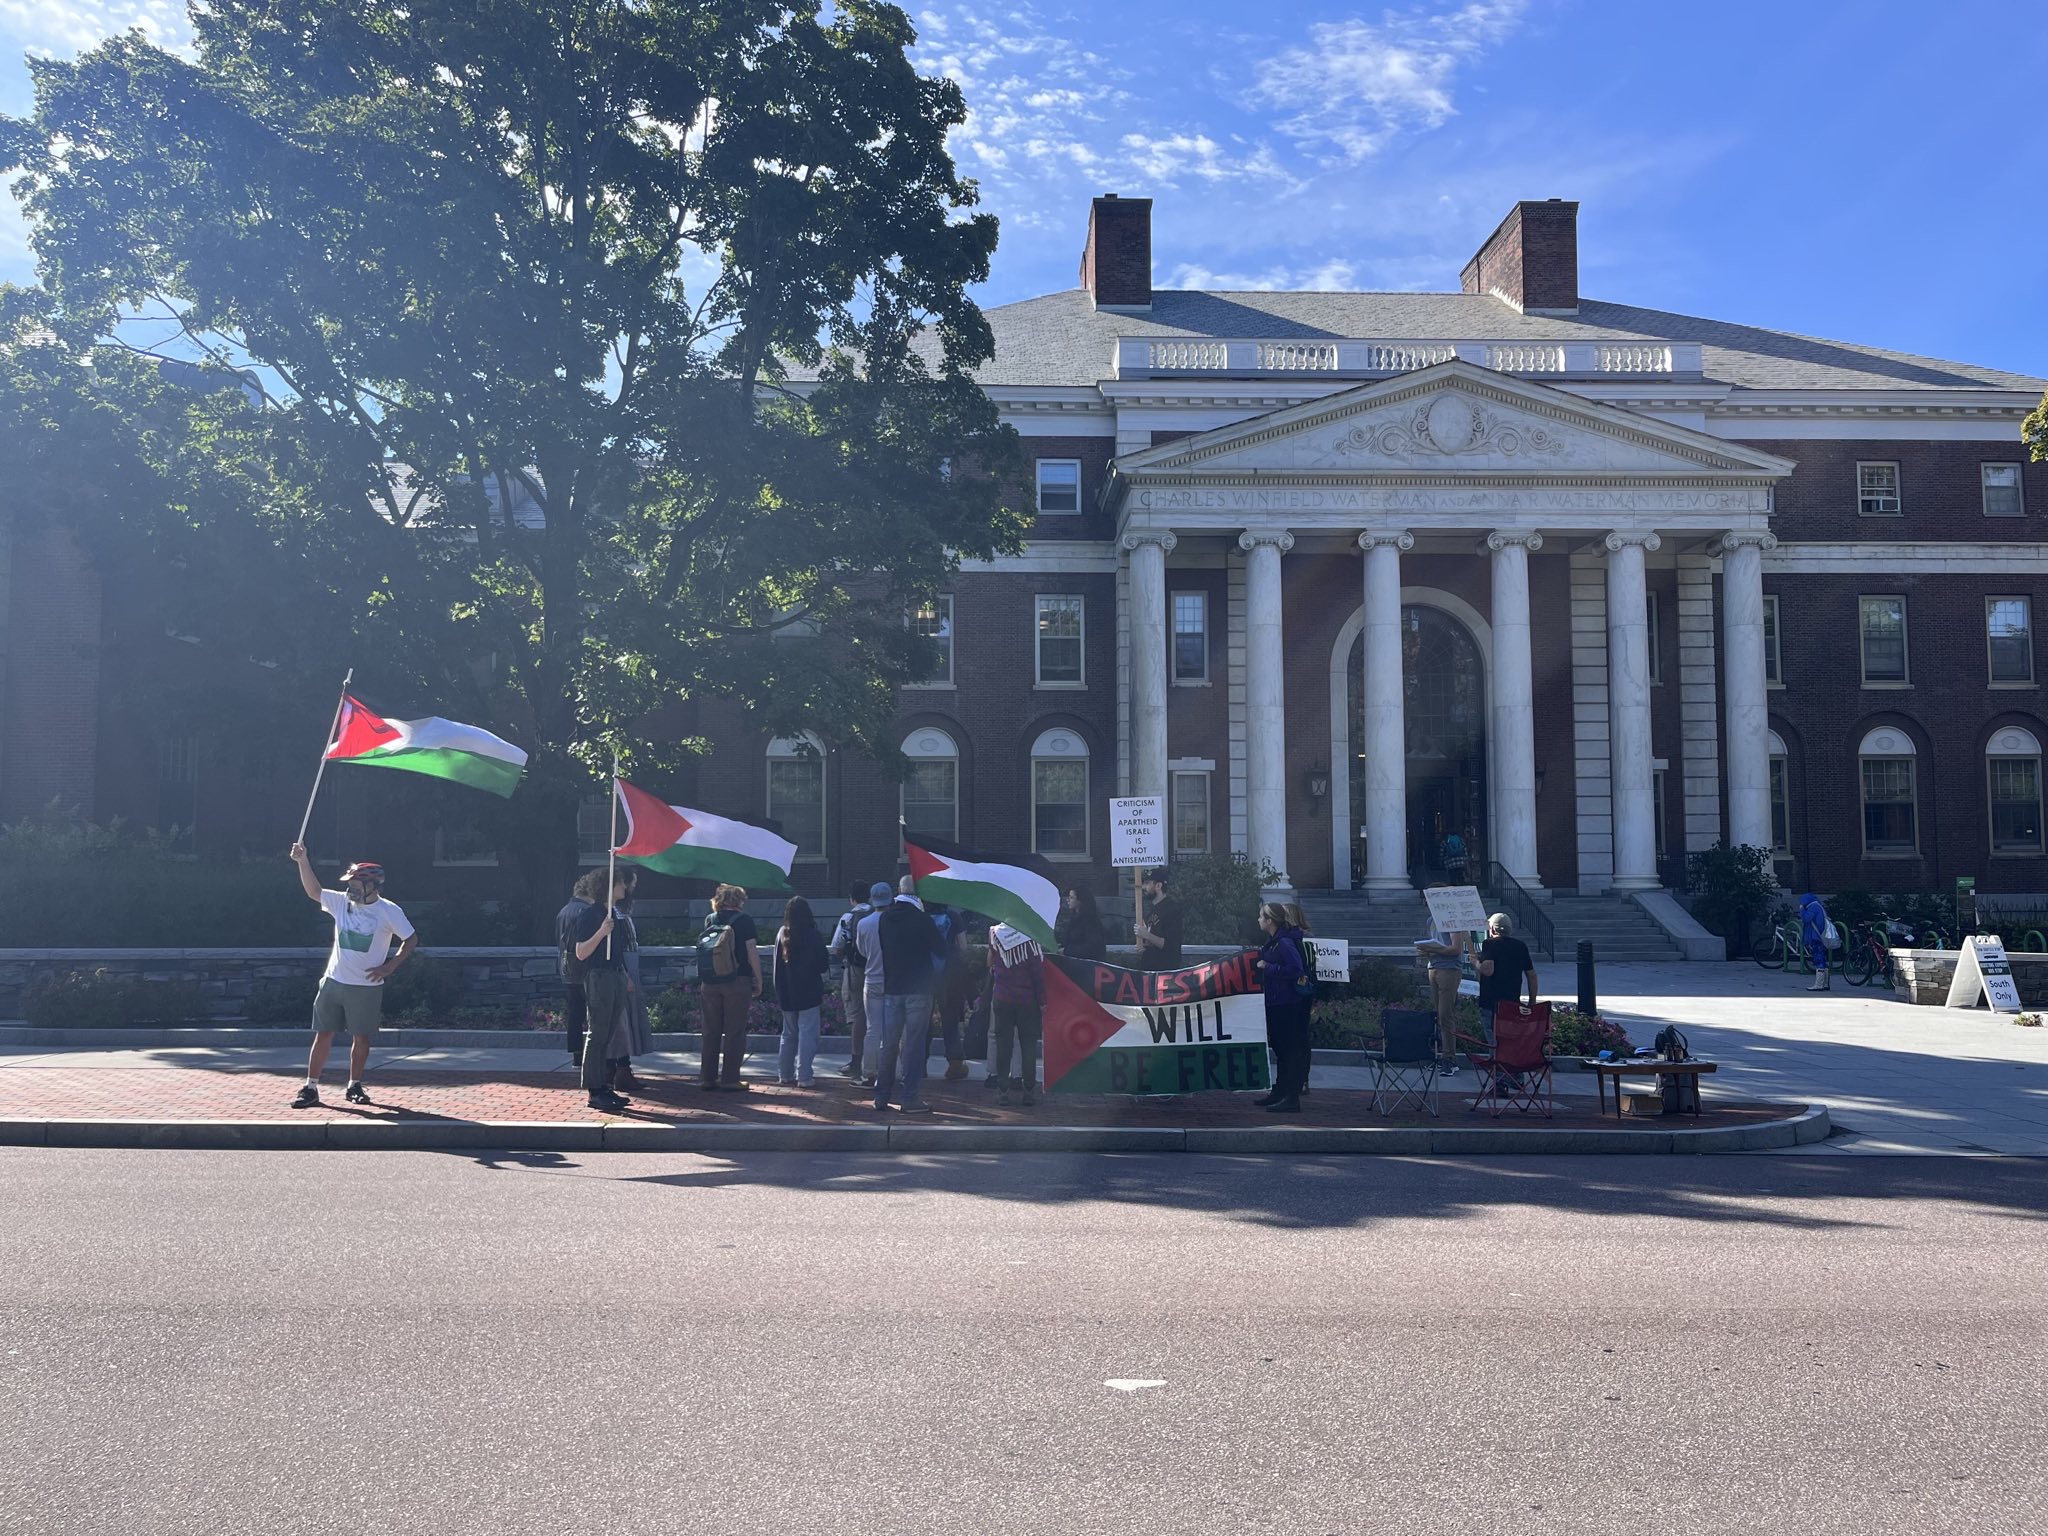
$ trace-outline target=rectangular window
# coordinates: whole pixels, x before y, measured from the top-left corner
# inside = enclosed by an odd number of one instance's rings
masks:
[[[189,732],[160,737],[156,829],[175,853],[189,855],[195,853],[195,833],[199,745],[197,736]]]
[[[1171,853],[1173,857],[1203,855],[1209,851],[1210,823],[1210,773],[1202,771],[1177,771],[1172,776],[1172,840]]]
[[[905,834],[929,836],[952,842],[958,838],[958,758],[913,758],[908,761],[902,792],[901,815]]]
[[[2042,852],[2043,846],[2041,823],[2040,764],[2039,757],[1995,756],[1988,758],[1990,781],[1991,845],[1993,853],[2021,854]]]
[[[1646,643],[1649,678],[1652,685],[1661,685],[1663,680],[1661,674],[1660,621],[1658,594],[1651,592],[1645,594],[1646,630]]]
[[[1764,599],[1764,659],[1767,684],[1782,684],[1784,680],[1781,661],[1779,611],[1779,598],[1768,594]]]
[[[1084,858],[1088,855],[1087,760],[1039,760],[1032,763],[1033,825],[1034,851],[1044,857]]]
[[[2032,684],[2034,677],[2031,644],[2031,603],[2028,597],[1986,598],[1986,618],[1990,681],[1995,684]]]
[[[1917,852],[1915,758],[1862,758],[1861,763],[1865,853],[1875,855],[1911,854]]]
[[[1040,515],[1077,514],[1080,510],[1080,464],[1077,459],[1036,459],[1036,505]]]
[[[1896,462],[1864,462],[1857,465],[1859,512],[1866,516],[1895,516],[1901,513],[1899,466]]]
[[[606,863],[612,843],[612,805],[605,795],[586,796],[579,804],[577,818],[578,863],[587,867]],[[619,831],[624,835],[622,823]]]
[[[1862,676],[1864,684],[1902,684],[1908,681],[1908,669],[1905,600],[1902,595],[1860,597]]]
[[[1772,847],[1775,852],[1789,853],[1789,791],[1787,758],[1774,754],[1769,760],[1769,780]]]
[[[1039,595],[1036,600],[1037,683],[1041,686],[1080,686],[1084,681],[1083,648],[1084,606],[1082,597],[1071,595]]]
[[[932,642],[939,649],[940,658],[932,672],[909,686],[926,687],[945,687],[953,685],[953,596],[941,595],[912,609],[907,622],[912,632]]]
[[[2021,466],[2017,463],[1985,463],[1980,466],[1984,516],[2017,517],[2024,513]]]
[[[816,754],[805,756],[770,756],[767,765],[766,815],[779,825],[782,836],[797,847],[797,859],[816,860],[824,858],[824,759]]]
[[[1208,681],[1207,594],[1199,592],[1176,592],[1172,597],[1173,641],[1172,663],[1173,681],[1181,683],[1198,683]]]

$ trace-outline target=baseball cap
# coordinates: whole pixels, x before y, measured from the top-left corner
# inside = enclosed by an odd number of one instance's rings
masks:
[[[892,888],[888,883],[878,881],[871,885],[868,894],[871,901],[878,902],[888,902],[894,894]]]

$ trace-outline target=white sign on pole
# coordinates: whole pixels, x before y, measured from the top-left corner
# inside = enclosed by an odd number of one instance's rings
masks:
[[[1466,885],[1426,889],[1422,892],[1429,911],[1433,929],[1440,932],[1457,932],[1483,930],[1486,925],[1486,913],[1476,886]]]
[[[1318,982],[1346,983],[1350,982],[1349,945],[1347,941],[1310,937],[1307,942],[1311,952],[1310,956]]]
[[[1955,973],[1946,1000],[1948,1007],[1975,1007],[1980,998],[1987,998],[1993,1011],[2017,1014],[2023,1008],[2002,941],[1997,935],[1971,935],[1964,938]]]
[[[1116,868],[1160,866],[1167,862],[1164,798],[1156,796],[1113,798],[1111,802],[1111,865]]]

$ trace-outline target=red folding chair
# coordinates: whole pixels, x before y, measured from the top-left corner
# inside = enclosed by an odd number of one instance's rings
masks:
[[[1527,1005],[1505,1002],[1496,1005],[1492,1050],[1466,1052],[1481,1086],[1470,1107],[1472,1112],[1489,1105],[1495,1118],[1510,1106],[1525,1114],[1536,1110],[1550,1118],[1554,1107],[1551,1068],[1544,1050],[1550,1030],[1550,1008],[1548,1004]]]

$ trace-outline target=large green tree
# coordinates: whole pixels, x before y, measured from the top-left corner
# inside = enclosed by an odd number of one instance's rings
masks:
[[[228,467],[210,493],[75,497],[106,545],[201,554],[274,583],[274,590],[189,619],[248,655],[254,627],[326,622],[320,643],[272,645],[310,674],[346,652],[377,697],[493,725],[534,753],[530,780],[497,829],[536,892],[573,863],[573,808],[617,741],[658,779],[663,747],[631,738],[630,724],[676,698],[730,696],[763,725],[889,756],[893,687],[928,659],[901,621],[905,604],[937,588],[953,559],[1016,547],[1015,441],[969,376],[992,342],[967,287],[986,275],[997,232],[944,148],[965,110],[957,86],[916,72],[904,13],[864,0],[214,0],[193,7],[194,57],[177,57],[130,33],[71,61],[34,61],[34,113],[0,121],[0,157],[26,207],[45,292],[30,320],[16,296],[12,372],[73,369],[52,391],[118,438],[124,408],[148,435],[137,456],[160,481],[189,486],[213,454]],[[254,381],[260,403],[229,390],[194,408],[166,406],[160,379],[115,362],[138,317],[160,319],[182,352]],[[53,433],[64,410],[14,412]]]

